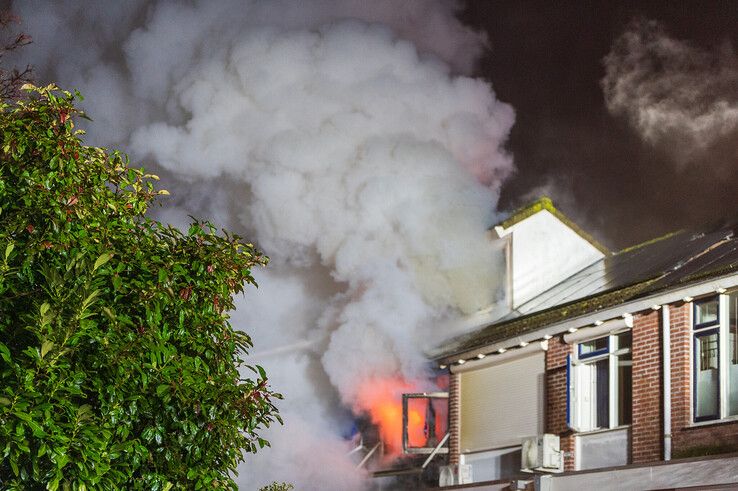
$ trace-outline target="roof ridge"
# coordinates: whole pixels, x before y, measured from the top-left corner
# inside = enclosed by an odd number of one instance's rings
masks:
[[[648,246],[667,239],[677,235],[681,233],[685,232],[685,229],[681,229],[674,231],[670,232],[658,237],[652,238],[645,241],[625,248],[612,254],[619,255],[625,253],[631,252]]]
[[[553,213],[557,211],[551,199],[545,195],[514,210],[509,217],[495,225],[506,229],[542,210],[546,210]]]

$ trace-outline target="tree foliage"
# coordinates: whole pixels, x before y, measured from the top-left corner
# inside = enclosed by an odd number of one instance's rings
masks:
[[[267,263],[267,258],[237,236],[217,232],[210,223],[196,222],[186,234],[143,216],[157,195],[168,193],[154,189],[153,181],[159,178],[129,166],[126,156],[83,144],[73,121],[83,115],[74,107],[77,96],[57,89],[27,86],[28,98],[11,104],[0,103],[0,404],[0,489],[137,489],[156,490],[213,488],[236,489],[230,474],[244,455],[268,444],[258,433],[279,418],[264,369],[245,365],[241,357],[251,345],[250,337],[230,326],[227,312],[233,308],[232,296],[254,282],[250,269]]]

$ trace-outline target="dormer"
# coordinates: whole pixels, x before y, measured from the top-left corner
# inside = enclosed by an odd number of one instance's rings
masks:
[[[610,254],[608,250],[596,241],[555,208],[551,200],[545,196],[517,211],[494,228],[496,235],[505,241],[507,273],[507,296],[509,308],[515,309],[577,272]]]

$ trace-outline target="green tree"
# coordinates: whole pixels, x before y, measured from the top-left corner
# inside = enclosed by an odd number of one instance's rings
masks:
[[[233,308],[233,296],[253,281],[250,268],[267,264],[267,258],[236,236],[217,232],[209,223],[197,222],[185,233],[144,217],[147,207],[160,194],[151,182],[159,178],[129,166],[126,156],[83,144],[73,120],[84,115],[75,107],[76,95],[51,87],[25,86],[28,96],[19,102],[0,104],[0,403],[0,489],[237,489],[231,476],[245,452],[255,452],[268,443],[258,433],[280,418],[272,401],[280,396],[270,390],[262,367],[245,365],[242,357],[251,346],[250,337],[230,326],[227,312]]]

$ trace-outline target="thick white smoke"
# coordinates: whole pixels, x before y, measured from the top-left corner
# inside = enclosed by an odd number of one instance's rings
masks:
[[[511,107],[498,101],[487,83],[453,73],[470,70],[486,39],[453,18],[458,6],[450,1],[315,1],[188,2],[184,5],[168,2],[111,5],[89,2],[24,3],[15,6],[36,41],[28,55],[44,77],[84,91],[87,111],[96,119],[90,137],[96,144],[119,145],[137,159],[152,161],[166,169],[176,185],[168,187],[180,199],[162,215],[175,223],[188,213],[211,218],[247,234],[273,259],[268,270],[256,274],[261,290],[248,292],[234,315],[234,324],[251,332],[256,348],[248,361],[265,365],[274,387],[286,395],[281,409],[286,425],[269,432],[273,447],[247,459],[238,480],[244,489],[255,489],[275,479],[295,482],[298,489],[360,489],[365,481],[345,455],[348,449],[341,436],[351,425],[349,410],[366,410],[357,391],[373,382],[398,377],[422,385],[426,374],[422,350],[445,334],[438,329],[442,319],[488,306],[498,292],[498,258],[487,235],[502,181],[512,170],[511,159],[502,148],[514,119]]]
[[[607,107],[614,114],[625,115],[644,140],[668,151],[680,166],[706,154],[714,146],[738,130],[738,58],[730,45],[725,44],[713,51],[706,51],[687,42],[670,37],[662,25],[654,21],[639,20],[632,23],[630,28],[615,42],[610,53],[605,58],[606,75],[602,81]]]

